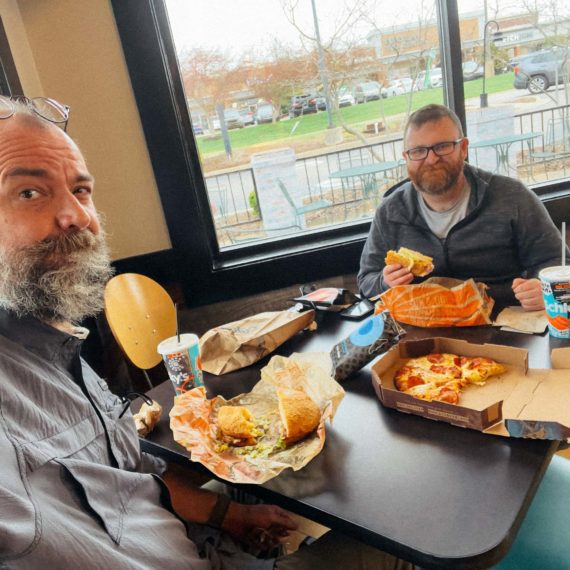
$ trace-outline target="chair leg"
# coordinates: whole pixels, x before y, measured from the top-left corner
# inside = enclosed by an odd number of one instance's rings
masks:
[[[153,387],[154,387],[150,378],[146,370],[144,369],[142,369],[142,371],[148,385],[150,391]]]

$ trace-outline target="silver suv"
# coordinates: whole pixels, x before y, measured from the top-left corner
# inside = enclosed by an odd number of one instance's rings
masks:
[[[518,89],[523,89],[527,88],[533,94],[545,91],[558,80],[558,84],[566,82],[569,76],[568,71],[570,64],[570,48],[560,48],[539,51],[520,57],[514,68],[515,76],[513,86]]]

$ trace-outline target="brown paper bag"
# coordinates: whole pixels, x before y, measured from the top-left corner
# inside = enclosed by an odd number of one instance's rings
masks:
[[[200,346],[202,369],[217,376],[251,365],[272,352],[279,346],[293,335],[309,326],[313,322],[315,315],[314,309],[301,313],[286,311],[260,313],[254,316],[220,326],[206,332],[200,339]]]

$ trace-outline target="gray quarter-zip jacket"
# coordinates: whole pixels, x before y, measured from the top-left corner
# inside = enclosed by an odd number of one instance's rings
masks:
[[[419,210],[418,193],[408,180],[391,189],[376,211],[361,257],[357,281],[362,294],[370,298],[389,288],[383,279],[384,259],[388,250],[404,246],[434,258],[434,270],[431,276],[443,276],[464,279],[471,278],[489,285],[492,298],[512,298],[511,283],[515,277],[535,278],[542,268],[560,264],[560,236],[547,211],[537,196],[519,181],[508,177],[496,175],[466,164],[464,171],[471,188],[467,217],[453,226],[445,239],[440,239],[431,231]],[[416,278],[414,282],[421,282],[423,278]]]

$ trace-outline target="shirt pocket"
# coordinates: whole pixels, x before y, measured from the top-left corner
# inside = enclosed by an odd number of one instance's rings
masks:
[[[79,498],[85,502],[94,518],[106,531],[110,537],[116,544],[120,544],[122,535],[124,518],[127,514],[129,504],[133,499],[144,477],[142,474],[94,464],[88,462],[70,458],[58,458],[53,460],[63,468],[63,475],[72,485]]]

